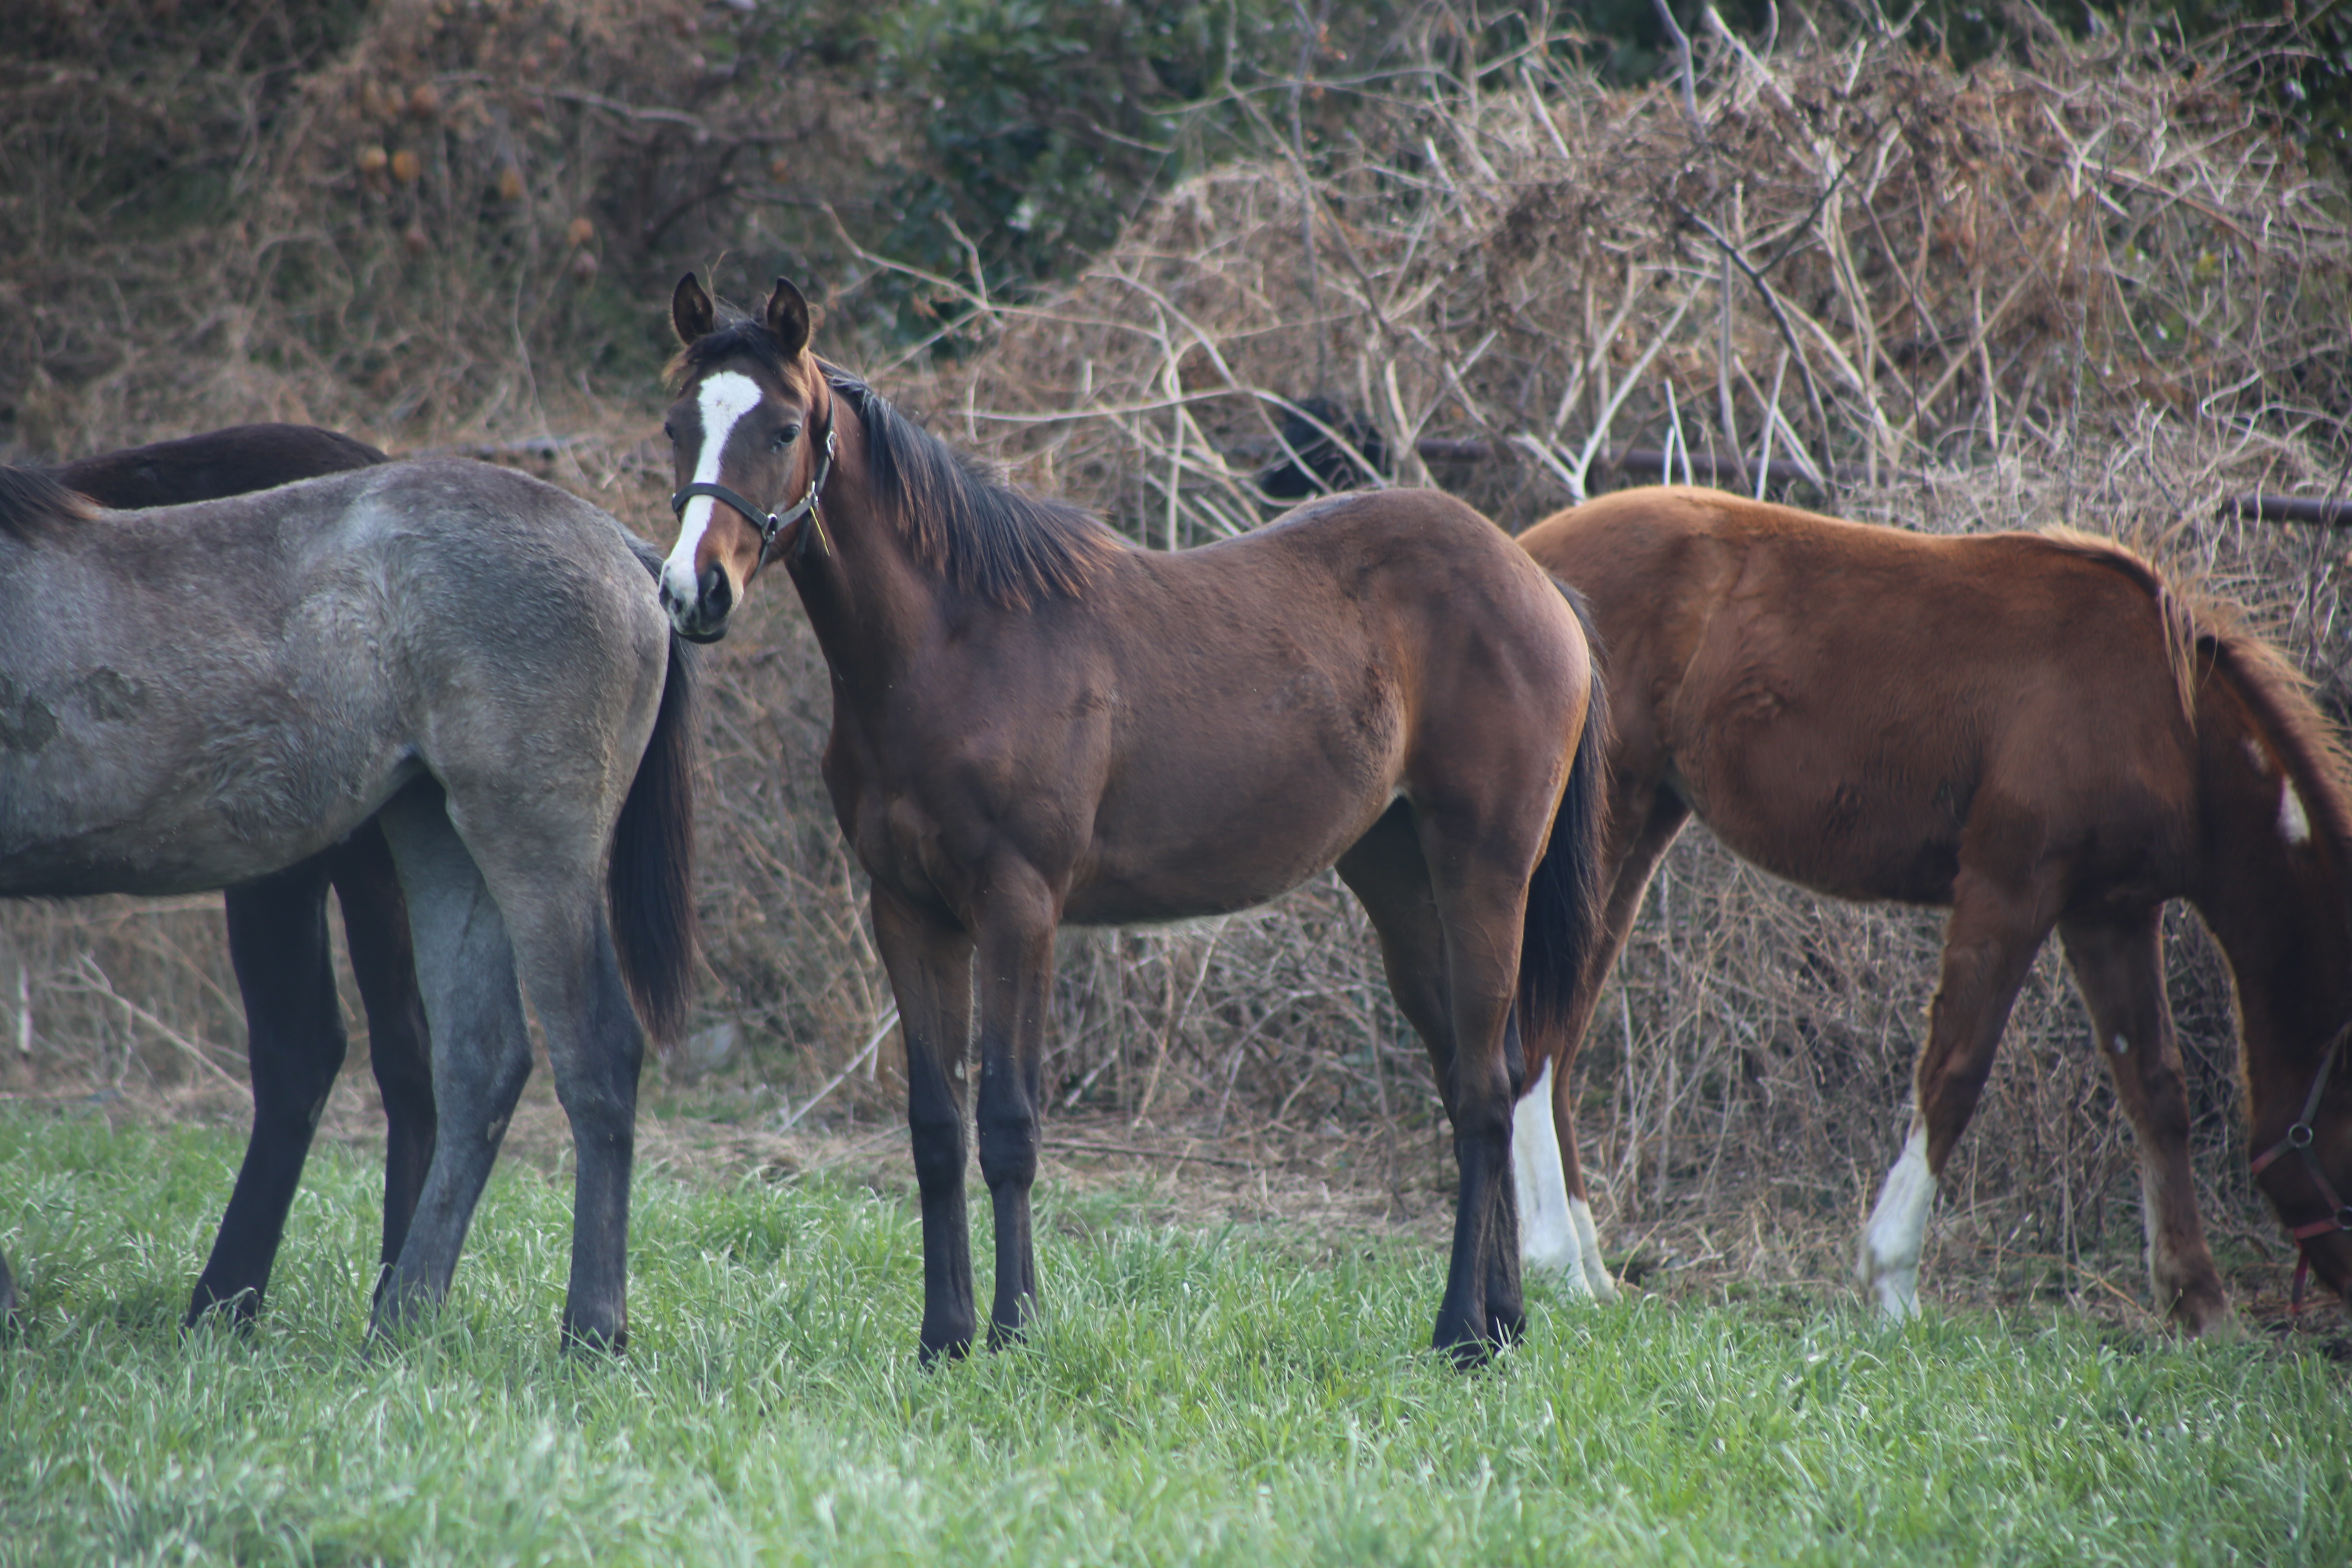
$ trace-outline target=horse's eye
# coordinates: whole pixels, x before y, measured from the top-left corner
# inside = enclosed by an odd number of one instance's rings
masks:
[[[786,424],[779,428],[773,437],[773,448],[780,450],[798,438],[801,427],[796,424]]]
[[[673,425],[667,421],[663,427],[663,433],[666,438],[673,445],[677,444],[677,437]]]

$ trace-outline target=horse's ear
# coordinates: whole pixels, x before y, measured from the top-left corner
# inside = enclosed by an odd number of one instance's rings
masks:
[[[804,298],[791,281],[780,275],[766,307],[765,323],[778,341],[788,359],[796,357],[806,348],[811,330],[810,309]]]
[[[674,330],[682,342],[690,346],[715,330],[715,313],[711,300],[699,285],[695,274],[689,271],[681,278],[674,291],[671,308],[671,318]]]

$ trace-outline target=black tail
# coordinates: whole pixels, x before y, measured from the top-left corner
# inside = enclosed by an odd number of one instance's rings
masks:
[[[1517,1007],[1527,1074],[1530,1082],[1566,1048],[1565,1031],[1575,1010],[1601,923],[1605,891],[1602,874],[1607,824],[1609,721],[1596,626],[1580,595],[1563,583],[1559,588],[1574,610],[1590,648],[1592,670],[1586,719],[1546,850],[1528,885],[1518,979]]]
[[[697,673],[688,647],[673,632],[668,638],[667,668],[656,721],[614,828],[608,880],[611,921],[622,973],[655,1042],[665,1045],[677,1037],[686,1019],[696,950],[696,917],[692,880],[694,848],[693,759]]]

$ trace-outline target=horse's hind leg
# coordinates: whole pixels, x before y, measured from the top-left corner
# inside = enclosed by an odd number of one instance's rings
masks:
[[[2184,1331],[2193,1336],[2230,1321],[2227,1295],[2203,1236],[2195,1202],[2189,1150],[2189,1119],[2178,1046],[2163,981],[2160,905],[2143,909],[2073,917],[2060,922],[2060,933],[2093,1022],[2095,1047],[2113,1073],[2119,1099],[2136,1133],[2141,1169],[2150,1278],[2156,1300]]]
[[[342,911],[352,969],[368,1020],[370,1065],[379,1089],[388,1124],[380,1280],[402,1251],[434,1150],[436,1120],[433,1093],[430,1034],[417,978],[407,910],[381,826],[371,820],[324,858]]]
[[[417,973],[430,1023],[438,1132],[405,1243],[378,1292],[373,1320],[377,1332],[392,1330],[417,1306],[444,1300],[472,1216],[531,1061],[506,922],[471,856],[448,819],[440,785],[425,779],[404,790],[380,815],[409,910]]]
[[[209,1258],[194,1288],[185,1321],[191,1325],[214,1309],[226,1308],[239,1323],[250,1321],[259,1308],[318,1121],[348,1048],[332,969],[324,903],[329,877],[323,860],[315,858],[228,892],[225,900],[230,953],[246,1006],[254,1118],[248,1146]]]
[[[1916,1312],[1918,1261],[1937,1177],[1976,1107],[2018,991],[2053,921],[2055,875],[2046,870],[2013,883],[1969,867],[1964,859],[1947,930],[1940,984],[1931,1006],[1928,1037],[1916,1066],[1916,1106],[1909,1136],[1864,1229],[1857,1273],[1888,1315],[1900,1318]]]
[[[571,1127],[576,1158],[572,1245],[562,1331],[565,1345],[620,1352],[627,1342],[626,1260],[637,1089],[645,1053],[644,1035],[621,975],[599,886],[592,877],[540,882],[527,900],[509,899],[518,954],[545,1033],[558,1096]]]
[[[1463,1010],[1456,1003],[1457,976],[1448,964],[1447,915],[1459,898],[1442,896],[1430,877],[1431,856],[1414,809],[1399,801],[1339,859],[1336,868],[1364,906],[1378,935],[1391,994],[1429,1051],[1443,1101],[1454,1124],[1461,1182],[1449,1283],[1434,1334],[1435,1344],[1466,1364],[1482,1358],[1487,1348],[1517,1339],[1525,1327],[1514,1173],[1508,1163],[1513,1108],[1523,1082],[1465,1082]],[[1508,996],[1512,973],[1500,975],[1502,993],[1485,999],[1504,1015],[1497,1022],[1508,1030]],[[1517,932],[1518,916],[1490,925]],[[1487,1066],[1507,1073],[1507,1051]]]
[[[542,1026],[557,1095],[570,1124],[575,1157],[572,1239],[562,1332],[565,1345],[619,1352],[627,1344],[626,1261],[636,1100],[646,1040],[621,974],[599,873],[613,816],[573,796],[520,801],[506,792],[486,790],[451,806],[476,862],[512,942],[504,994],[511,1002],[517,969]],[[444,1020],[432,1017],[441,1125],[434,1159],[437,1172],[445,1147],[467,1136],[441,1086]],[[496,1112],[501,1122],[513,1099],[510,1091]],[[425,935],[419,922],[420,959]]]
[[[1581,1279],[1569,1287],[1573,1294],[1586,1290],[1603,1303],[1616,1300],[1619,1293],[1603,1260],[1581,1171],[1575,1133],[1573,1069],[1607,977],[1622,949],[1656,868],[1689,817],[1689,807],[1654,777],[1613,779],[1604,871],[1612,885],[1593,942],[1589,971],[1565,1035],[1570,1043],[1554,1074],[1548,1063],[1539,1087],[1550,1090],[1548,1143],[1534,1158],[1549,1155],[1558,1163],[1559,1221],[1557,1231],[1538,1222],[1527,1226],[1527,1249],[1529,1267],[1550,1267]],[[1514,1142],[1515,1158],[1520,1158],[1520,1136],[1529,1130],[1530,1118],[1522,1121]],[[1528,1213],[1527,1193],[1522,1188],[1522,1214]]]

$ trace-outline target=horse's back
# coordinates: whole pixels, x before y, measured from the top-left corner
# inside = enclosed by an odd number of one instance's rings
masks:
[[[9,893],[181,892],[245,881],[316,852],[363,822],[418,768],[485,784],[536,769],[561,789],[624,787],[659,700],[667,636],[649,583],[618,524],[579,500],[529,478],[467,461],[370,467],[247,496],[91,517],[14,545],[0,590],[0,670],[37,723],[0,731],[0,886]]]
[[[1590,668],[1577,621],[1557,587],[1491,522],[1450,497],[1405,490],[1339,497],[1306,506],[1247,535],[1185,552],[1123,552],[1084,593],[1024,616],[1013,661],[969,638],[926,677],[925,705],[999,814],[1049,776],[1056,788],[1094,796],[1088,810],[1069,813],[1076,867],[1067,918],[1086,923],[1183,918],[1260,903],[1328,864],[1368,830],[1401,793],[1416,797],[1470,779],[1490,793],[1554,783],[1589,694]],[[1016,689],[1026,711],[1055,716],[1050,726],[971,725],[971,714],[997,710]]]
[[[1654,773],[1745,858],[1836,896],[1945,901],[1972,820],[1990,832],[1984,804],[2063,840],[2101,830],[2142,850],[2171,847],[2189,800],[2192,738],[2151,573],[2122,551],[2027,533],[1936,537],[1835,520],[1713,492],[1666,487],[1618,492],[1545,521],[1520,540],[1537,559],[1591,596],[1615,705],[1619,770]]]
[[[177,504],[195,499],[238,495],[272,488],[296,478],[321,476],[384,463],[383,452],[339,432],[306,425],[260,424],[236,426],[192,437],[102,454],[58,466],[53,475],[68,487],[98,498],[114,509],[143,509]]]

